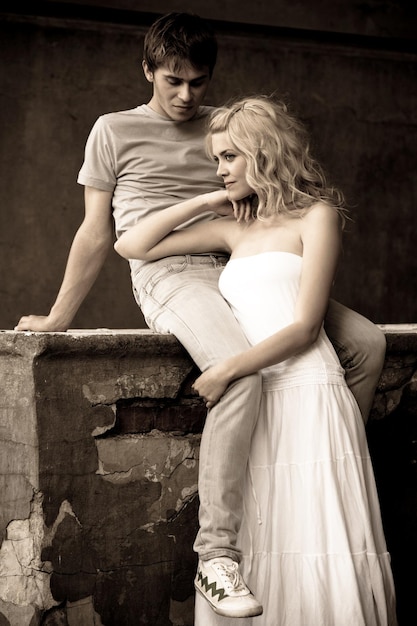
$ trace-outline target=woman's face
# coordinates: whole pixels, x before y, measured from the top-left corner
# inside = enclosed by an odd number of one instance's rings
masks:
[[[217,175],[222,178],[229,195],[230,200],[240,200],[254,193],[252,188],[248,184],[246,180],[246,161],[243,155],[236,149],[231,141],[227,132],[221,132],[212,134],[212,149],[215,161],[218,165],[217,171]]]

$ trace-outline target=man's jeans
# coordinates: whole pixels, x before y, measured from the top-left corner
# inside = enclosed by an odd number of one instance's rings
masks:
[[[196,256],[188,255],[165,258],[143,266],[132,278],[135,297],[150,328],[156,332],[173,334],[179,339],[201,371],[230,356],[247,349],[248,343],[233,314],[218,290],[218,280],[227,258],[219,255]],[[236,547],[236,540],[243,512],[242,489],[252,434],[258,414],[261,392],[261,379],[258,373],[233,382],[217,404],[208,413],[201,440],[199,469],[200,527],[194,547],[203,560],[225,555],[239,561],[240,555]],[[383,364],[385,352],[385,339],[383,333],[367,319],[335,302],[331,302],[325,324],[326,330],[346,371],[346,380],[357,400],[366,422]]]

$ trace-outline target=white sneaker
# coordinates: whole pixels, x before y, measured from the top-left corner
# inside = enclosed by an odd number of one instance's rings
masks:
[[[231,559],[226,557],[220,557],[207,561],[199,561],[195,582],[195,588],[209,603],[214,611],[218,614],[228,617],[241,618],[260,615],[263,611],[262,605],[257,601],[244,582],[238,568],[238,564]]]

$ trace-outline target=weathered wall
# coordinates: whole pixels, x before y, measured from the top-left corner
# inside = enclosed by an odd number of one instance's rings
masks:
[[[193,626],[193,580],[196,563],[192,545],[197,528],[197,472],[199,440],[205,413],[203,405],[191,392],[190,383],[197,373],[187,354],[172,336],[160,336],[144,330],[114,332],[81,331],[53,334],[0,332],[0,379],[1,383],[0,432],[0,527],[3,538],[0,550],[0,625],[5,626],[137,626]],[[377,479],[388,545],[391,552],[402,626],[415,625],[416,612],[413,570],[417,556],[416,451],[417,427],[417,326],[404,328],[386,327],[388,346],[386,362],[367,431]]]
[[[205,409],[187,385],[194,365],[174,338],[153,335],[148,331],[120,334],[29,334],[1,333],[0,363],[2,404],[1,471],[3,482],[0,488],[1,532],[4,539],[0,553],[0,624],[15,626],[35,626],[47,610],[63,602],[69,611],[70,626],[94,626],[86,617],[92,613],[91,596],[102,598],[96,608],[105,625],[170,624],[170,615],[192,612],[194,556],[191,546],[197,523],[197,465],[199,440]]]
[[[139,68],[144,33],[153,14],[171,9],[194,10],[217,22],[220,45],[219,62],[207,100],[216,104],[238,93],[275,91],[286,96],[310,127],[319,154],[335,182],[345,190],[355,220],[346,239],[345,254],[336,289],[337,298],[378,322],[414,322],[417,312],[415,281],[417,262],[414,247],[417,150],[417,54],[412,25],[416,10],[402,2],[354,3],[347,0],[326,0],[313,6],[308,2],[192,2],[91,0],[89,11],[78,2],[29,2],[9,3],[5,0],[0,17],[1,73],[0,114],[2,121],[0,164],[2,174],[0,220],[0,263],[3,270],[0,328],[12,328],[22,314],[48,312],[60,284],[71,240],[83,214],[82,189],[75,182],[82,161],[85,139],[98,114],[131,107],[148,100],[151,94]],[[73,324],[78,327],[142,328],[144,323],[131,295],[127,264],[113,253]],[[53,13],[50,6],[62,8],[62,17],[38,17]],[[68,10],[70,5],[78,7],[78,14]]]

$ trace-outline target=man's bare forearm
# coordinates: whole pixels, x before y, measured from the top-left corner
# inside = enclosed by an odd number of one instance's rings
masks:
[[[56,299],[48,315],[44,316],[33,315],[23,316],[14,330],[53,331],[63,331],[67,330],[80,306],[91,289],[103,265],[112,244],[112,231],[110,230],[102,236],[94,238],[89,230],[81,226],[74,238],[69,255],[63,280]]]
[[[101,270],[113,241],[108,237],[104,240],[91,242],[87,234],[80,229],[74,239],[68,259],[63,281],[55,302],[52,307],[49,316],[54,325],[64,328],[68,328],[80,306],[91,289]]]

